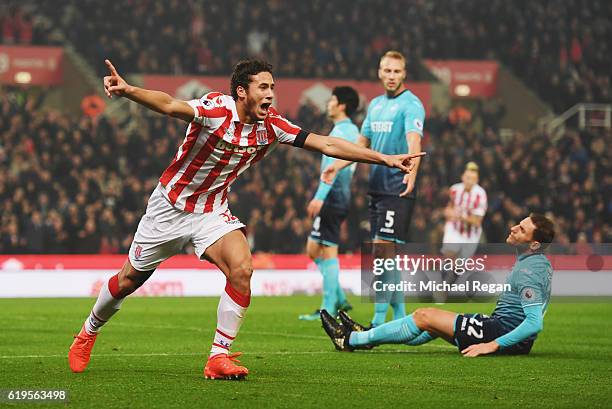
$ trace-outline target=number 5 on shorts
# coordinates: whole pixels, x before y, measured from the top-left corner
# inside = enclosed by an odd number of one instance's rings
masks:
[[[388,228],[392,227],[394,223],[394,221],[395,211],[391,210],[387,210],[385,218],[385,227]]]

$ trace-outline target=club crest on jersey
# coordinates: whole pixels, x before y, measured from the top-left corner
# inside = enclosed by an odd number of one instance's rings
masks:
[[[256,143],[259,145],[266,145],[268,141],[267,134],[267,130],[264,128],[260,129],[259,128],[256,132]]]
[[[139,260],[142,254],[142,250],[143,250],[142,246],[138,245],[137,245],[134,251],[134,258],[137,260]]]

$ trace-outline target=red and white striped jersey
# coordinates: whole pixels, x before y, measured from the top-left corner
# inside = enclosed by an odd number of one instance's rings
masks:
[[[450,199],[456,209],[459,209],[461,215],[466,216],[474,215],[479,216],[484,216],[486,212],[488,204],[486,191],[480,185],[476,184],[468,191],[466,191],[463,182],[452,185],[450,189]],[[459,221],[449,222],[444,226],[453,231],[453,233],[458,234],[462,237],[469,239],[478,239],[482,232],[482,227],[476,227],[465,222]]]
[[[186,136],[172,162],[160,177],[160,182],[169,201],[178,209],[194,213],[210,213],[227,200],[228,188],[242,172],[271,152],[280,143],[291,144],[302,147],[307,134],[270,107],[266,118],[253,124],[244,124],[240,122],[233,97],[216,92],[209,92],[201,98],[187,102],[194,108],[194,119],[189,125],[186,131]]]

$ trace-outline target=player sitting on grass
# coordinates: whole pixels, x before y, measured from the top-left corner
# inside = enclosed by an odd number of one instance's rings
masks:
[[[554,238],[554,226],[552,221],[540,214],[532,214],[512,228],[506,242],[517,249],[517,259],[506,281],[511,286],[511,290],[503,292],[499,298],[492,316],[477,314],[460,314],[435,308],[421,308],[404,318],[398,319],[366,331],[344,312],[340,313],[341,325],[325,311],[320,312],[323,326],[338,351],[350,351],[357,349],[366,349],[383,344],[405,344],[413,346],[420,345],[439,337],[457,346],[463,355],[469,357],[494,353],[517,354],[528,354],[538,334],[543,329],[543,317],[549,302],[551,291],[552,269],[550,262],[542,252]]]

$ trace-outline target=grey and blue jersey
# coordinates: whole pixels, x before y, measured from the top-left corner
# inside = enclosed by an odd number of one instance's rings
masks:
[[[425,116],[425,111],[423,105],[417,96],[407,90],[394,97],[389,97],[385,94],[377,97],[372,100],[368,108],[367,115],[362,125],[361,134],[370,140],[370,148],[385,154],[403,154],[409,152],[406,136],[408,132],[415,132],[423,137],[423,127]],[[381,165],[371,165],[369,187],[369,194],[388,195],[398,196],[407,187],[403,182],[404,175],[399,169],[391,168]]]
[[[551,264],[545,255],[541,253],[520,254],[507,279],[506,283],[511,285],[511,289],[502,293],[498,300],[492,317],[498,319],[507,330],[512,330],[520,325],[525,319],[524,307],[541,306],[542,316],[546,311],[551,296],[552,268]],[[535,339],[535,334],[528,339]]]
[[[350,206],[351,184],[352,177],[355,170],[355,163],[338,172],[330,191],[325,199],[325,205],[340,209],[344,209],[348,210]],[[342,138],[353,143],[357,141],[359,134],[359,128],[348,118],[336,123],[330,133],[330,136]],[[322,154],[321,168],[321,172],[337,159]]]

